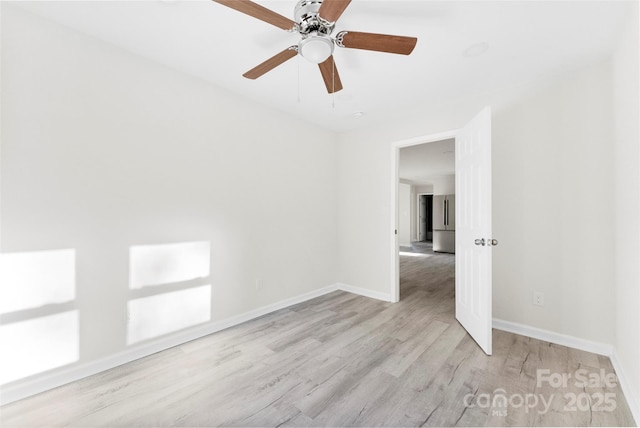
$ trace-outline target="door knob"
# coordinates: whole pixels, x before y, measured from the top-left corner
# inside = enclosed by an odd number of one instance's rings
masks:
[[[488,239],[487,245],[492,246],[497,246],[498,244],[498,240],[494,239]]]
[[[481,239],[476,239],[475,241],[475,245],[479,245],[484,246],[485,244],[485,239],[483,238]]]

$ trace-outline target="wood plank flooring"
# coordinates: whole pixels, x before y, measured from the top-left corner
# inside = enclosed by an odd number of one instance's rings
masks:
[[[594,384],[583,387],[574,383],[577,369],[586,374],[614,373],[608,358],[496,330],[493,337],[495,355],[487,357],[454,319],[454,255],[434,254],[429,249],[415,247],[413,256],[401,256],[401,303],[391,304],[343,292],[332,293],[21,401],[1,407],[1,426],[100,426],[125,427],[174,426],[393,426],[632,426],[633,420],[620,387]],[[554,388],[547,382],[538,382],[540,368],[551,375],[572,374],[566,386]]]

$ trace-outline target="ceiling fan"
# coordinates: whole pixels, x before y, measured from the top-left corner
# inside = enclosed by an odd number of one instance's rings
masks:
[[[250,0],[212,0],[221,4],[288,31],[300,33],[301,38],[298,44],[289,47],[243,74],[245,78],[256,79],[299,54],[306,59],[318,65],[328,92],[333,93],[343,88],[333,57],[333,52],[336,45],[343,48],[359,49],[408,55],[412,52],[417,42],[417,38],[382,34],[346,31],[340,31],[332,38],[332,33],[336,23],[352,0],[299,0],[294,10],[294,21],[287,18]]]

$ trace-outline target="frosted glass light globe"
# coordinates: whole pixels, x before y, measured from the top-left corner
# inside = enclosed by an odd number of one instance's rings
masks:
[[[299,52],[304,58],[313,63],[318,64],[324,62],[332,55],[334,48],[333,40],[326,36],[310,35],[302,40],[299,44]]]

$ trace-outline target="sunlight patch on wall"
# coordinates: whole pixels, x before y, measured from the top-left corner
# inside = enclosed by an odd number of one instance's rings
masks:
[[[0,385],[12,381],[78,361],[79,357],[79,315],[77,310],[73,310],[43,317],[36,318],[0,326],[0,341],[2,348],[0,355]]]
[[[210,276],[210,242],[189,242],[185,243],[154,245],[134,246],[130,248],[130,271],[129,284],[131,289],[137,289],[150,286],[181,282]]]
[[[144,340],[156,337],[202,323],[209,322],[211,315],[211,285],[205,285],[184,290],[170,292],[132,300],[128,302],[128,311],[130,319],[128,324],[127,341],[128,345]]]
[[[0,314],[35,308],[49,304],[69,302],[75,300],[75,250],[71,249],[13,253],[0,253]]]

